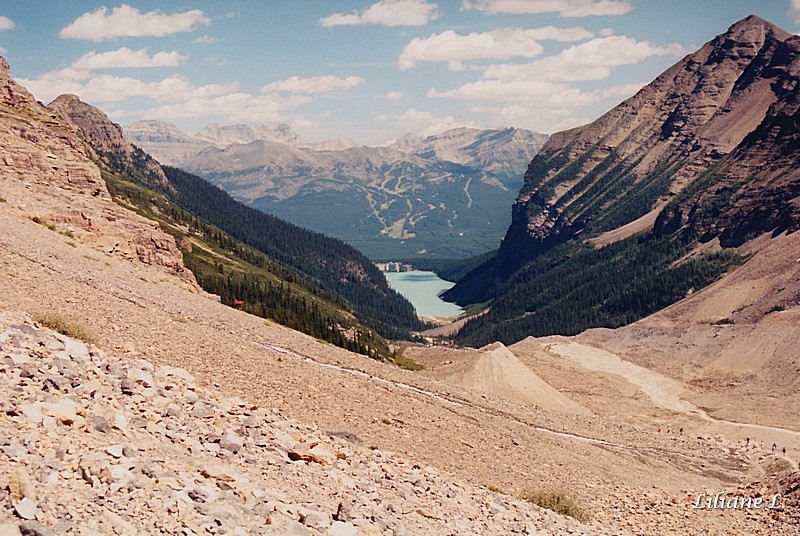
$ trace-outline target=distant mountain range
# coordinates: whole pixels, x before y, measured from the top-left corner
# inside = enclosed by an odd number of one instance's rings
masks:
[[[345,240],[372,258],[464,258],[494,248],[510,222],[507,208],[518,191],[525,168],[548,136],[514,128],[491,130],[460,128],[424,138],[407,136],[386,147],[367,147],[347,139],[305,144],[287,125],[252,127],[245,125],[208,125],[192,136],[170,124],[157,121],[141,121],[124,128],[126,138],[161,162],[191,171],[222,187],[238,200],[297,224]]]
[[[735,248],[768,232],[770,237],[800,229],[800,99],[797,92],[800,68],[800,38],[751,15],[671,67],[640,91],[589,125],[554,134],[529,165],[524,184],[512,208],[512,222],[497,254],[461,280],[445,296],[462,304],[492,301],[490,312],[466,324],[458,339],[478,346],[498,339],[508,343],[529,335],[574,334],[593,326],[617,327],[652,313],[709,284],[743,259]]]
[[[4,91],[3,121],[17,129],[20,124],[36,134],[37,144],[21,142],[15,130],[0,140],[7,161],[39,162],[53,174],[48,184],[78,187],[100,198],[110,198],[123,207],[152,220],[130,243],[116,239],[106,251],[124,250],[126,257],[139,258],[143,263],[165,265],[192,284],[219,296],[223,303],[278,322],[334,344],[378,359],[391,359],[394,354],[385,338],[411,338],[411,331],[424,327],[409,302],[389,287],[384,277],[366,257],[343,242],[299,227],[239,203],[217,187],[202,179],[174,168],[160,166],[154,159],[124,139],[120,127],[112,123],[103,112],[72,95],[60,95],[46,108],[35,102],[29,93],[10,79],[5,61],[0,62],[0,86]],[[59,214],[37,216],[39,221],[56,228],[50,220],[73,225],[81,224],[95,233],[100,212],[62,207]],[[83,163],[61,170],[60,159]],[[136,231],[134,223],[124,222],[125,233]],[[44,143],[45,139],[53,139],[52,149]],[[110,222],[120,217],[111,215]]]

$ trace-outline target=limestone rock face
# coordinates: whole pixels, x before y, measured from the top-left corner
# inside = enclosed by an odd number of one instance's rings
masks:
[[[75,95],[66,94],[58,97],[48,105],[48,109],[55,111],[58,115],[75,128],[79,137],[84,141],[93,153],[93,159],[107,165],[112,158],[125,168],[126,172],[144,175],[147,183],[154,187],[168,187],[168,182],[159,165],[149,159],[145,159],[140,151],[124,138],[122,128],[110,120],[106,114],[94,107],[81,101],[79,97]]]
[[[143,120],[124,127],[124,133],[127,139],[155,158],[163,164],[179,166],[208,146],[208,143],[181,131],[175,125],[163,121],[149,120]]]
[[[589,125],[554,134],[529,165],[522,189],[512,207],[512,221],[496,258],[477,280],[505,279],[541,252],[577,236],[595,236],[615,230],[643,218],[661,234],[680,232],[683,239],[707,242],[719,236],[723,246],[738,245],[761,232],[800,227],[797,128],[797,88],[800,65],[798,38],[755,16],[749,16],[675,64],[634,95]],[[450,295],[467,290],[463,285]]]
[[[0,57],[0,180],[5,202],[2,208],[20,213],[64,236],[90,244],[104,253],[120,256],[133,261],[162,266],[196,288],[194,276],[184,267],[181,255],[172,237],[162,232],[155,223],[126,210],[112,202],[99,168],[91,159],[102,162],[105,154],[95,154],[88,148],[91,140],[99,147],[122,147],[131,159],[135,156],[134,148],[122,138],[120,129],[101,112],[71,95],[60,96],[49,109],[35,101],[31,94],[11,78],[7,61]],[[154,182],[165,181],[162,170],[150,169]]]
[[[405,136],[391,146],[402,151],[429,159],[434,158],[453,162],[499,175],[516,174],[523,170],[548,139],[548,135],[518,128],[482,129],[462,127],[450,130],[423,138]]]
[[[0,155],[0,176],[25,182],[30,181],[85,193],[105,199],[109,196],[98,170],[86,156],[82,143],[73,134],[70,128],[58,120],[56,115],[37,103],[31,94],[11,78],[9,64],[0,56],[0,140],[0,146],[4,149]]]

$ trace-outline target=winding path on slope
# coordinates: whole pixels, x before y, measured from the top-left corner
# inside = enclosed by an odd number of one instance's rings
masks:
[[[312,364],[369,379],[385,385],[439,401],[456,408],[471,407],[483,412],[499,415],[530,426],[540,432],[596,446],[631,452],[642,452],[637,447],[539,426],[504,411],[490,408],[450,394],[438,393],[401,382],[384,378],[355,369],[318,361],[313,358],[281,346],[252,342],[257,346]],[[586,367],[592,370],[621,374],[637,385],[644,384],[648,386],[648,394],[656,404],[700,417],[715,425],[762,429],[777,433],[800,437],[800,432],[781,428],[731,422],[712,418],[691,403],[680,399],[674,391],[681,383],[625,361],[614,354],[603,352],[614,359],[588,360],[587,364],[595,364],[598,368]],[[790,458],[776,455],[785,459],[797,471],[798,463]],[[615,368],[633,373],[628,376],[619,372],[613,372]],[[601,350],[571,342],[588,350]],[[548,350],[556,354],[552,345],[548,345]],[[640,370],[627,369],[629,365]],[[571,354],[581,354],[572,350]],[[614,365],[618,361],[620,365]]]
[[[740,423],[712,417],[700,408],[680,396],[685,389],[683,384],[673,379],[625,360],[614,354],[604,350],[565,339],[561,341],[543,343],[544,350],[552,355],[566,359],[588,370],[619,375],[642,390],[656,405],[677,412],[693,416],[723,428],[727,431],[743,432],[749,430],[769,433],[771,441],[796,442],[800,439],[800,431],[784,428],[748,423]],[[796,470],[799,463],[786,457]]]

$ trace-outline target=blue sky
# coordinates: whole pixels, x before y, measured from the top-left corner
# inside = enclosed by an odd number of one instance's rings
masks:
[[[462,125],[489,128],[512,126],[550,133],[591,121],[652,80],[667,67],[749,14],[755,14],[793,33],[800,31],[800,0],[362,0],[318,1],[228,0],[130,1],[124,4],[88,1],[4,0],[0,4],[0,53],[10,61],[13,75],[45,103],[62,93],[76,93],[124,126],[140,119],[168,120],[191,134],[208,123],[289,124],[306,142],[348,137],[369,145],[382,145],[410,132],[425,135]]]

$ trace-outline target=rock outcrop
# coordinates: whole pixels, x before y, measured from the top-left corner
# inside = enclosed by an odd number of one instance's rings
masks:
[[[63,188],[70,191],[86,193],[97,197],[108,198],[108,193],[97,169],[86,156],[84,146],[67,125],[58,120],[57,116],[38,103],[30,93],[11,78],[9,63],[0,56],[0,140],[2,148],[0,174],[8,180],[31,181]]]
[[[2,311],[0,317],[0,534],[15,534],[197,534],[392,535],[489,534],[589,533],[589,527],[545,511],[530,503],[456,481],[432,467],[422,467],[389,452],[367,448],[352,434],[323,432],[288,418],[276,409],[261,408],[247,401],[203,390],[185,370],[168,366],[156,367],[144,359],[127,360],[43,328],[23,314]]]
[[[654,228],[658,237],[679,232],[681,240],[708,242],[718,237],[724,247],[737,246],[764,231],[796,230],[800,225],[797,129],[798,38],[753,15],[735,24],[694,53],[686,56],[634,95],[589,125],[554,134],[529,165],[523,186],[512,208],[512,221],[496,258],[469,282],[451,292],[451,296],[467,293],[466,286],[497,285],[538,255],[575,237],[596,237],[629,226],[617,239]]]
[[[0,107],[0,145],[3,149],[0,159],[0,178],[3,182],[3,198],[17,211],[57,232],[91,244],[99,250],[139,262],[162,266],[169,272],[177,275],[191,285],[196,286],[193,274],[183,266],[182,257],[173,238],[159,230],[157,223],[142,218],[112,202],[99,168],[90,156],[96,156],[80,136],[86,135],[110,146],[121,143],[129,145],[121,136],[118,128],[105,117],[99,118],[90,113],[90,108],[73,96],[60,97],[52,110],[35,101],[28,91],[11,79],[7,61],[0,57],[0,86],[3,92]]]

